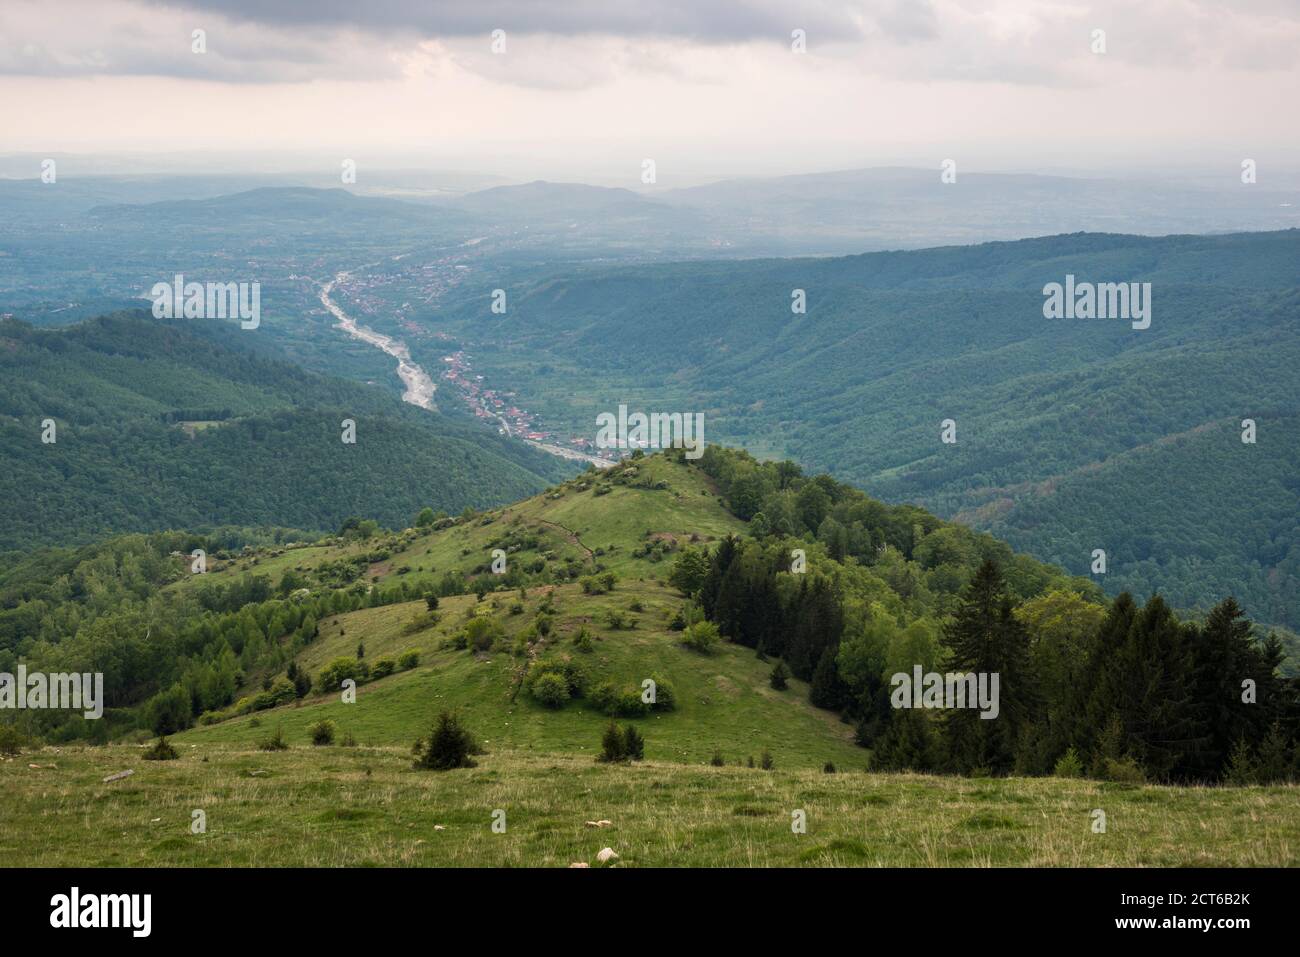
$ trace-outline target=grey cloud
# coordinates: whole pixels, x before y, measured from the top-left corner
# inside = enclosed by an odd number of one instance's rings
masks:
[[[179,0],[147,0],[156,5],[213,13],[236,20],[279,26],[310,26],[343,27],[378,33],[412,33],[427,37],[487,36],[495,28],[521,34],[582,35],[615,35],[627,37],[676,37],[696,42],[717,43],[752,41],[767,38],[787,42],[791,30],[798,27],[827,40],[849,40],[860,36],[863,20],[897,22],[904,31],[916,30],[914,17],[902,11],[906,0],[808,0],[796,4],[775,0],[573,0],[563,3],[538,3],[525,0],[316,0],[310,4],[285,0]]]

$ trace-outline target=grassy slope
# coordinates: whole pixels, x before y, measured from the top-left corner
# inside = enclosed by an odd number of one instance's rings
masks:
[[[274,754],[199,745],[182,747],[179,762],[142,762],[136,748],[68,749],[0,761],[0,789],[5,805],[0,854],[12,866],[358,866],[566,866],[612,846],[625,866],[883,865],[910,866],[1248,866],[1300,864],[1300,817],[1294,813],[1298,788],[1138,788],[1062,779],[970,779],[691,766],[653,762],[627,767],[603,767],[585,758],[496,752],[482,757],[476,769],[439,774],[412,770],[403,749],[296,748]],[[207,833],[190,834],[192,810],[207,812]],[[806,811],[807,834],[791,833],[791,811]],[[1091,832],[1093,809],[1107,812],[1107,833]],[[506,833],[491,832],[492,811],[506,811]],[[131,767],[136,774],[120,782],[102,783],[103,776]],[[600,830],[583,827],[585,820],[611,820]]]
[[[621,578],[613,593],[585,596],[577,584],[531,588],[520,613],[510,614],[519,591],[492,593],[480,605],[473,596],[443,598],[438,626],[407,634],[406,625],[425,611],[421,601],[361,610],[323,620],[319,639],[300,653],[297,662],[313,675],[335,657],[352,657],[361,642],[368,661],[416,647],[422,654],[419,668],[361,686],[356,704],[343,704],[339,695],[313,695],[297,704],[193,729],[177,740],[252,746],[280,724],[291,741],[307,741],[307,725],[327,717],[364,745],[408,746],[426,731],[437,709],[456,707],[487,747],[571,754],[596,753],[607,718],[579,699],[556,712],[542,707],[517,687],[527,660],[510,655],[511,639],[534,620],[544,592],[552,593],[556,614],[554,632],[537,650],[539,657],[571,657],[581,663],[593,686],[606,679],[632,689],[651,676],[668,682],[676,693],[677,710],[640,719],[650,759],[704,763],[720,748],[729,762],[759,756],[765,747],[782,767],[865,766],[866,754],[851,743],[851,727],[807,702],[807,685],[794,680],[784,693],[768,687],[769,668],[748,649],[724,644],[708,657],[686,650],[668,624],[683,600],[664,580],[671,565],[631,554],[646,533],[710,539],[743,527],[718,502],[702,473],[656,457],[638,461],[629,481],[668,482],[667,490],[616,484],[605,496],[578,490],[583,478],[478,519],[415,538],[409,547],[370,567],[369,577],[386,583],[397,579],[402,566],[412,567],[405,580],[432,580],[446,570],[469,570],[490,559],[490,541],[516,527],[540,534],[538,550],[514,553],[510,561],[527,561],[542,551],[579,558],[591,569],[597,560]],[[277,575],[294,564],[305,569],[359,550],[357,545],[340,545],[248,557],[206,577],[212,581],[251,570]],[[475,608],[498,618],[509,637],[485,656],[440,647]],[[570,638],[584,625],[596,640],[593,653],[578,653]],[[605,621],[607,611],[623,612],[634,628],[612,629]],[[254,675],[241,695],[255,690],[262,676]],[[588,557],[587,548],[608,550]]]
[[[669,683],[676,693],[677,710],[636,720],[647,739],[647,758],[703,764],[718,747],[729,762],[759,756],[766,747],[781,767],[821,767],[827,760],[843,766],[865,767],[867,754],[852,744],[850,726],[807,703],[807,685],[794,680],[784,693],[769,689],[769,668],[748,649],[726,644],[707,657],[685,649],[666,623],[681,601],[669,588],[641,583],[624,583],[611,594],[585,597],[575,585],[556,588],[557,628],[540,652],[542,657],[571,657],[580,662],[595,684],[607,678],[631,689],[652,675]],[[194,729],[177,737],[178,742],[254,745],[279,724],[291,743],[307,743],[307,726],[326,717],[363,745],[410,745],[427,730],[436,711],[449,706],[460,711],[486,748],[596,755],[608,719],[579,698],[556,712],[540,706],[524,691],[514,694],[524,661],[510,656],[508,642],[486,655],[438,647],[443,638],[460,627],[474,596],[443,600],[443,621],[435,628],[405,637],[401,626],[424,610],[421,602],[364,610],[327,620],[320,639],[301,654],[299,661],[314,674],[333,657],[351,656],[363,640],[368,661],[412,647],[421,648],[421,666],[359,687],[356,704],[344,704],[337,694],[311,696],[301,703]],[[534,589],[521,615],[508,615],[507,604],[518,597],[507,594],[498,613],[510,637],[530,623],[540,598]],[[605,609],[625,611],[634,599],[645,607],[634,629],[612,630],[602,622]],[[596,637],[593,653],[576,652],[569,637],[584,623]]]
[[[666,481],[668,490],[654,490],[612,482],[609,494],[598,496],[579,487],[592,480],[586,473],[534,497],[485,513],[477,522],[461,524],[424,536],[407,535],[411,542],[395,550],[390,559],[371,566],[365,578],[386,585],[401,581],[431,585],[446,572],[466,573],[491,561],[491,541],[513,528],[535,534],[543,541],[536,551],[514,555],[510,560],[532,558],[549,549],[559,561],[571,557],[591,566],[595,560],[621,577],[666,578],[671,562],[655,563],[630,554],[647,532],[669,534],[684,540],[695,534],[704,542],[742,531],[745,524],[725,510],[704,473],[655,456],[636,461],[637,473],[629,481]],[[213,567],[204,579],[186,578],[172,587],[193,587],[198,584],[230,581],[247,572],[270,575],[274,583],[288,567],[303,570],[378,548],[380,541],[288,549],[266,549]],[[593,556],[601,548],[607,553]]]

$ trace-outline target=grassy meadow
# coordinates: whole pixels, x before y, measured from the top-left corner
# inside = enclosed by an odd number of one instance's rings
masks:
[[[618,854],[617,866],[1255,866],[1300,864],[1300,789],[1289,787],[1226,789],[1139,787],[1060,779],[971,779],[776,768],[771,770],[648,762],[604,767],[587,758],[497,751],[479,757],[479,767],[442,773],[414,770],[405,748],[313,747],[297,739],[288,751],[269,753],[216,744],[183,744],[176,762],[145,762],[132,747],[49,749],[0,762],[0,793],[4,794],[0,854],[12,866],[565,866],[581,862],[597,867],[596,855],[607,846]],[[206,813],[206,833],[191,833],[194,809]],[[1093,810],[1107,813],[1106,833],[1093,833]],[[806,812],[806,834],[791,830],[795,809]],[[492,830],[493,811],[505,811],[505,833]],[[105,784],[102,778],[128,768],[133,776]]]

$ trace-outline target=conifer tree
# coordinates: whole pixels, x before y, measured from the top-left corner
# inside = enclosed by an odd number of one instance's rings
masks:
[[[1036,692],[1030,671],[1027,634],[1016,617],[999,567],[987,559],[974,575],[944,636],[949,650],[948,667],[952,672],[999,676],[999,710],[996,718],[986,720],[974,707],[949,710],[945,723],[951,765],[960,772],[982,769],[995,773],[1007,773],[1012,769],[1021,732],[1034,713]]]
[[[625,728],[623,736],[623,753],[627,760],[638,761],[644,759],[644,739],[634,725],[628,724]]]
[[[598,760],[605,762],[615,762],[623,760],[625,756],[625,738],[614,721],[611,721],[605,730],[602,739],[602,752]]]

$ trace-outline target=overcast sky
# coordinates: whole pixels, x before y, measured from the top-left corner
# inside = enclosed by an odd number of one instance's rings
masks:
[[[1293,166],[1300,151],[1300,3],[1295,0],[1143,0],[1059,2],[948,0],[667,0],[581,0],[577,2],[369,0],[159,2],[142,0],[5,0],[0,9],[0,152],[208,151],[215,154],[291,151],[379,166],[415,161],[525,177],[638,179],[642,158],[655,158],[661,178],[715,172],[792,172],[898,163],[933,165],[952,157],[966,168],[1037,169],[1258,161]],[[791,51],[794,30],[806,31],[806,54]],[[191,51],[196,28],[206,32],[206,53]],[[1105,30],[1106,53],[1093,53],[1094,30]],[[504,30],[505,51],[492,52],[492,31]]]

